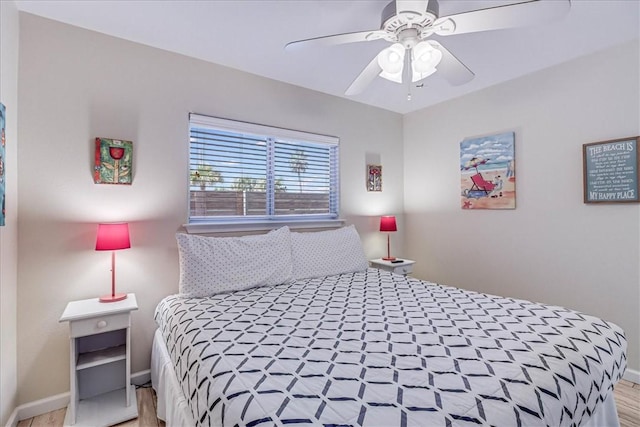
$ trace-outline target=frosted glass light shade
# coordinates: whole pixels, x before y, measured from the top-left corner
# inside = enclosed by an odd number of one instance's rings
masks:
[[[428,41],[424,41],[417,44],[412,51],[412,69],[413,73],[412,78],[413,82],[421,80],[436,72],[436,67],[442,59],[442,51],[435,49]]]
[[[405,49],[401,44],[396,43],[381,51],[378,55],[378,63],[382,71],[379,75],[384,78],[398,83],[402,83],[402,73],[404,65]]]

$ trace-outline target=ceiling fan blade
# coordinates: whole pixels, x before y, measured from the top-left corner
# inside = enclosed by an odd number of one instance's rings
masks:
[[[427,9],[429,0],[396,0],[396,14],[403,12],[411,12],[415,13],[420,14],[424,13]]]
[[[380,66],[378,62],[378,54],[373,59],[356,78],[345,92],[345,95],[349,96],[359,94],[382,72],[382,68]]]
[[[518,27],[527,26],[560,18],[568,12],[571,6],[570,0],[529,0],[524,2],[456,14],[439,18],[434,22],[433,27],[442,26],[435,33],[442,36]]]
[[[435,48],[441,51],[442,55],[442,59],[436,68],[438,73],[442,75],[450,84],[456,86],[461,85],[470,81],[475,77],[474,73],[471,71],[447,49],[439,43],[433,40],[429,40],[429,43]]]
[[[369,31],[346,33],[320,37],[301,40],[290,42],[285,46],[285,50],[292,51],[301,48],[320,46],[326,46],[376,40],[388,38],[390,36],[387,32],[380,30],[373,30]]]

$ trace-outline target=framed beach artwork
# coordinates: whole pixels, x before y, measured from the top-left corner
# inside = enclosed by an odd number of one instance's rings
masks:
[[[516,205],[515,174],[515,132],[507,132],[488,136],[470,138],[463,140],[460,144],[461,198],[461,209],[514,209]]]
[[[5,136],[6,122],[6,110],[4,105],[0,102],[0,134],[1,138],[0,153],[0,201],[1,205],[0,220],[0,226],[5,226],[5,146],[6,140]]]
[[[368,164],[367,167],[367,191],[382,191],[382,166],[378,165]]]
[[[133,150],[131,141],[102,138],[95,138],[95,151],[94,182],[97,184],[119,184],[130,185],[132,182],[132,160]]]

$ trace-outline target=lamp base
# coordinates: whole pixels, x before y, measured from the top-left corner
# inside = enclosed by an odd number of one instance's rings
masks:
[[[396,257],[392,257],[391,256],[387,257],[383,257],[382,259],[386,261],[391,261],[396,260]]]
[[[114,294],[112,295],[106,295],[102,296],[99,298],[99,302],[103,303],[107,303],[120,301],[125,299],[127,298],[127,294]]]

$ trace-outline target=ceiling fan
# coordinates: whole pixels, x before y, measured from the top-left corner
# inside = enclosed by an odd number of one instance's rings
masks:
[[[460,85],[468,82],[474,78],[474,73],[470,70],[448,50],[437,41],[428,39],[433,35],[445,36],[491,30],[526,26],[558,18],[567,13],[570,8],[570,0],[531,0],[440,17],[438,0],[393,0],[382,10],[380,30],[374,30],[339,34],[290,42],[285,46],[286,50],[378,40],[385,40],[393,44],[377,54],[373,59],[355,79],[346,91],[345,95],[355,95],[361,92],[378,76],[399,83],[405,82],[409,85],[422,80],[438,70],[451,85]]]

